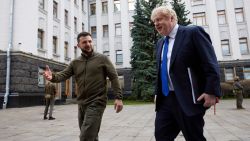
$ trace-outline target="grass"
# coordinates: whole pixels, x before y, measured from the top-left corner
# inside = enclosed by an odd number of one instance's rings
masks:
[[[149,104],[153,104],[153,102],[146,102],[142,101],[130,100],[123,100],[123,104],[126,105],[142,105]],[[108,105],[113,105],[114,104],[114,100],[108,100]]]

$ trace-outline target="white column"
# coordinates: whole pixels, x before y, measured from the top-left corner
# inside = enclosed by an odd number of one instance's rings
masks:
[[[226,6],[226,13],[228,20],[229,29],[230,33],[230,37],[229,42],[230,40],[230,46],[232,50],[232,56],[233,60],[240,59],[241,59],[241,56],[239,44],[239,38],[238,34],[236,21],[235,17],[235,13],[234,2],[233,0],[225,0]]]
[[[74,51],[71,50],[74,50],[74,46],[78,45],[77,44],[76,45],[77,41],[76,42],[77,38],[75,34],[74,23],[74,16],[75,12],[74,14],[75,9],[74,2],[75,1],[71,0],[70,2],[69,15],[69,19],[70,31],[69,35],[70,33],[70,37],[69,50],[69,55],[71,58],[72,60],[74,57]]]
[[[113,18],[114,14],[113,16],[114,12],[113,13],[114,9],[114,5],[113,0],[108,0],[108,15],[109,19],[108,23],[109,29],[109,49],[110,57],[109,55],[111,62],[112,60],[113,65],[115,62],[115,51],[114,42],[115,32]]]
[[[220,30],[219,30],[217,14],[216,4],[215,0],[208,0],[207,2],[206,0],[207,12],[206,12],[208,24],[209,25],[210,37],[213,42],[213,46],[218,60],[223,60],[221,44],[220,34]]]
[[[249,36],[250,32],[250,9],[249,4],[250,6],[250,1],[248,0],[243,0],[244,8],[243,7],[244,11],[245,16],[244,14],[245,17],[244,17],[247,24],[247,28],[248,32],[247,30],[248,35],[247,40],[248,38],[248,48],[250,48],[250,34]]]
[[[128,1],[126,0],[122,0],[120,1],[121,3],[121,19],[122,41],[122,45],[123,61],[123,67],[131,67],[130,62],[130,50],[129,41],[130,33],[129,29],[128,8]]]
[[[97,49],[96,51],[100,53],[103,53],[103,49],[102,40],[103,34],[102,30],[103,32],[102,25],[102,16],[101,18],[102,11],[102,7],[101,2],[100,0],[96,0],[96,30],[97,34],[96,32],[97,38],[96,43]]]
[[[60,42],[58,47],[59,49],[60,58],[60,62],[65,62],[64,50],[65,34],[65,25],[64,20],[65,16],[64,18],[65,10],[65,2],[63,1],[58,1],[61,2],[60,5],[60,10],[59,8],[60,12],[60,29],[59,38],[59,42]]]
[[[53,1],[47,1],[48,3],[48,11],[47,15],[48,13],[47,22],[47,28],[46,32],[47,32],[46,40],[47,42],[46,41],[47,53],[47,57],[48,59],[52,59],[53,57],[53,41],[52,43],[53,39],[52,41],[53,35]]]

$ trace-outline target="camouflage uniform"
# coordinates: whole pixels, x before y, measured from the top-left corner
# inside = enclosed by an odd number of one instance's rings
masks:
[[[233,85],[233,93],[235,94],[236,98],[236,103],[237,109],[243,109],[242,105],[243,99],[243,87],[240,83],[238,79],[236,79]]]
[[[50,82],[48,82],[45,86],[45,104],[46,102],[45,106],[44,115],[44,119],[47,119],[47,115],[49,107],[50,107],[49,115],[49,119],[54,119],[52,116],[53,109],[54,105],[55,96],[56,92],[56,88],[55,85]],[[46,97],[46,95],[50,95],[50,97]]]

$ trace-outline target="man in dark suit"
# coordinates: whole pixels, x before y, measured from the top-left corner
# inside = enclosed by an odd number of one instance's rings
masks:
[[[157,79],[155,91],[156,101],[155,137],[157,141],[173,141],[181,131],[187,141],[205,141],[206,139],[203,134],[203,128],[205,123],[203,118],[207,109],[216,103],[216,97],[220,97],[220,85],[219,68],[215,53],[209,36],[202,27],[196,26],[182,26],[177,24],[177,17],[175,11],[165,5],[152,10],[151,19],[154,23],[155,27],[159,34],[165,36],[159,40],[156,45],[157,67]]]

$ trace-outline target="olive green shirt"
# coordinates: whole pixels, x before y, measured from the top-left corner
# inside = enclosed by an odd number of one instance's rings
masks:
[[[107,76],[111,82],[111,87],[112,87],[115,98],[116,99],[122,99],[122,94],[121,89],[118,78],[118,74],[117,74],[116,70],[111,62],[108,57],[104,55],[99,53],[93,52],[91,56],[86,57],[83,53],[79,58],[73,60],[69,65],[69,66],[62,71],[57,73],[52,73],[52,78],[51,82],[60,82],[65,80],[69,78],[73,75],[75,76],[75,79],[78,86],[78,91],[77,98],[78,104],[88,105],[92,102],[96,102],[104,106],[106,106],[107,100]]]

